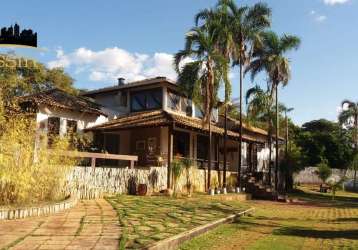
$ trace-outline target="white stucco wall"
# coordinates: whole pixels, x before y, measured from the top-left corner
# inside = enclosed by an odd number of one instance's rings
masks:
[[[40,122],[44,125],[43,130],[47,132],[48,126],[48,121],[47,123],[49,117],[56,117],[60,118],[60,135],[66,134],[67,124],[67,120],[77,121],[77,132],[81,132],[84,129],[101,124],[108,121],[107,117],[100,115],[99,116],[94,114],[83,113],[67,110],[62,110],[44,106],[40,106],[38,112],[36,116],[36,122],[39,126]]]

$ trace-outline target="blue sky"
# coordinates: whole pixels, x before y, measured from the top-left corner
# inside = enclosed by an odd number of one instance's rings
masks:
[[[185,33],[193,24],[193,17],[198,10],[215,5],[216,1],[208,0],[146,0],[68,1],[13,0],[1,2],[3,11],[0,20],[1,27],[18,22],[22,28],[32,28],[38,32],[38,44],[44,51],[25,49],[15,49],[17,54],[34,57],[51,67],[62,66],[76,81],[77,87],[90,89],[113,85],[116,77],[123,76],[130,80],[135,80],[158,75],[175,76],[171,66],[171,55],[183,47]],[[296,109],[291,114],[294,121],[299,124],[313,119],[324,118],[335,120],[340,102],[346,98],[355,100],[358,92],[358,65],[356,61],[358,50],[357,44],[358,38],[358,0],[272,0],[267,2],[273,11],[273,30],[281,34],[286,33],[298,35],[303,41],[299,50],[289,54],[292,64],[292,79],[287,87],[280,91],[281,102]],[[237,97],[239,92],[238,88],[237,69],[232,71],[233,89],[233,97]],[[254,85],[247,77],[244,83],[246,89]],[[258,1],[239,1],[244,4],[253,4]],[[255,83],[266,85],[259,78]],[[4,53],[10,49],[0,49]]]

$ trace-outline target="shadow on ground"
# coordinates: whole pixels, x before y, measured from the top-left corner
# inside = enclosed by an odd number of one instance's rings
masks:
[[[337,231],[333,230],[316,230],[307,228],[295,227],[284,227],[273,231],[273,234],[276,235],[294,236],[299,237],[316,238],[327,239],[338,239],[336,238],[345,239],[349,239],[356,240],[358,236],[358,230],[341,230]]]

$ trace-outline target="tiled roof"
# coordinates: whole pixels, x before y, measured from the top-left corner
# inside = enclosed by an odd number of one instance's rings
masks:
[[[132,114],[127,116],[119,117],[113,120],[103,124],[93,127],[87,130],[120,130],[143,127],[148,127],[167,126],[171,124],[175,124],[175,126],[189,129],[193,129],[207,132],[209,131],[208,126],[203,126],[203,123],[201,119],[180,115],[174,113],[161,110],[151,111]],[[223,135],[224,133],[224,129],[213,124],[212,123],[211,128],[213,133]],[[262,139],[254,136],[244,134],[243,139],[245,140],[263,142]],[[227,135],[232,138],[239,138],[239,133],[229,130]]]
[[[250,126],[250,125],[243,122],[242,124],[243,128],[249,131],[257,133],[264,135],[268,135],[268,132],[266,130],[252,126]],[[239,126],[240,123],[239,120],[233,119],[235,118],[227,117],[230,121],[234,122],[235,125]]]
[[[169,83],[173,85],[177,85],[176,82],[169,79],[165,77],[153,77],[155,78],[150,78],[138,81],[131,82],[120,85],[112,86],[98,89],[94,90],[88,91],[82,94],[84,96],[91,96],[92,94],[96,94],[101,93],[124,89],[142,86],[164,82],[165,82]]]
[[[107,115],[101,111],[101,106],[98,104],[86,99],[86,98],[69,94],[61,90],[57,89],[50,89],[52,90],[45,91],[38,93],[30,95],[18,97],[18,103],[23,104],[29,102],[36,104],[37,106],[42,105],[46,105],[57,108],[70,110],[80,112],[90,113],[92,114],[103,115]]]

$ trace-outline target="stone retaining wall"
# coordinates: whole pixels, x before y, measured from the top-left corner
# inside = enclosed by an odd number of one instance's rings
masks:
[[[306,167],[305,169],[294,175],[294,183],[311,184],[321,184],[322,182],[317,173],[318,168],[316,167]],[[332,175],[328,178],[330,179],[339,180],[343,177],[347,178],[352,179],[354,175],[354,171],[350,170],[332,169]]]
[[[94,171],[91,167],[75,167],[68,179],[67,191],[73,195],[81,199],[90,199],[102,197],[105,194],[126,194],[130,193],[131,187],[134,183],[135,185],[142,184],[146,184],[150,191],[158,191],[166,188],[167,181],[167,169],[163,167],[137,168],[131,169],[127,167],[122,168],[118,167],[96,167]]]
[[[0,208],[0,220],[13,219],[19,219],[32,216],[42,216],[51,214],[55,213],[74,207],[77,203],[77,199],[75,198],[70,198],[68,199],[58,203],[43,205],[44,206],[33,207],[15,208],[17,209],[11,208]]]
[[[146,184],[150,192],[157,192],[167,188],[167,167],[159,167],[137,168],[131,169],[127,167],[122,168],[116,167],[96,167],[94,171],[91,167],[75,167],[69,176],[67,185],[66,186],[66,193],[70,194],[81,199],[88,199],[99,198],[106,194],[126,194],[131,193],[131,189],[134,182],[137,187],[140,184]],[[204,192],[207,179],[207,171],[205,170],[192,168],[189,173],[191,183],[193,187],[193,191],[200,192]],[[177,189],[178,192],[187,192],[187,172],[184,170],[178,182]],[[217,183],[220,183],[219,178],[222,179],[222,173],[218,175],[218,171],[211,171],[212,180],[217,179]],[[228,172],[227,171],[227,178],[234,173]]]

